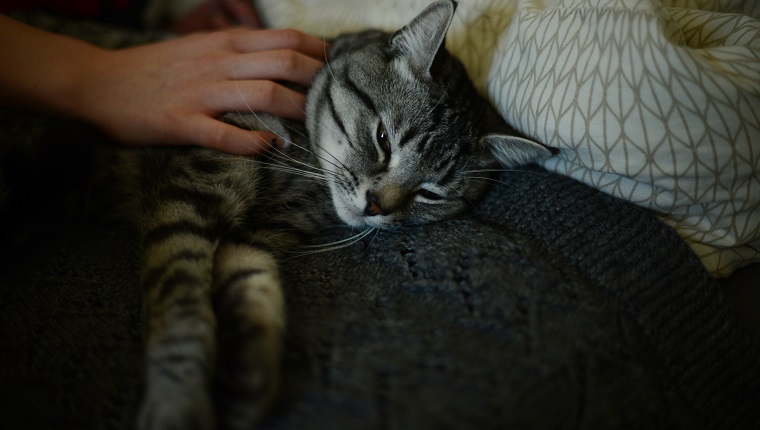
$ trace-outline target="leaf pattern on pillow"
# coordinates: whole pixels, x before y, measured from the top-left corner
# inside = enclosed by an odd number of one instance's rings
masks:
[[[560,150],[560,154],[542,163],[546,168],[572,177],[605,192],[653,210],[687,240],[709,270],[718,277],[730,274],[735,268],[760,259],[760,21],[745,15],[666,7],[659,1],[594,2],[570,1],[547,8],[534,1],[524,1],[499,49],[502,61],[491,69],[488,88],[504,116],[522,132]]]

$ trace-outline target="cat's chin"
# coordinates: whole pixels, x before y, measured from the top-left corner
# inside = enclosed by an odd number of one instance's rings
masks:
[[[382,216],[368,217],[354,213],[348,212],[344,214],[339,211],[338,214],[339,218],[347,225],[351,227],[364,229],[373,228],[386,230],[391,228],[390,224],[385,221]]]
[[[360,227],[358,228],[368,227],[367,223],[365,222],[364,217],[354,214],[350,212],[342,211],[338,211],[338,215],[341,220],[347,225],[353,227]]]
[[[370,228],[387,229],[389,228],[388,224],[384,221],[382,216],[367,217],[357,211],[353,211],[343,206],[343,210],[336,208],[338,216],[347,226],[358,228]]]

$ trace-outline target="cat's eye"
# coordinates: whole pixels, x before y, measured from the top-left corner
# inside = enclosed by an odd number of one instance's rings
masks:
[[[444,199],[444,196],[433,191],[424,188],[420,188],[417,192],[417,196],[418,195],[423,198],[430,201],[440,201]]]
[[[382,122],[380,122],[377,129],[376,134],[376,140],[378,145],[385,156],[389,155],[391,151],[391,146],[388,134]]]

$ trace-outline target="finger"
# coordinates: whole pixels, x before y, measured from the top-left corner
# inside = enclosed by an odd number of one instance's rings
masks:
[[[320,61],[308,56],[292,50],[271,50],[228,57],[226,66],[230,72],[230,79],[245,79],[286,81],[299,84],[308,87],[317,71],[325,64]]]
[[[327,45],[324,41],[296,30],[280,29],[271,29],[267,30],[257,30],[235,33],[234,38],[233,45],[239,52],[256,52],[260,51],[288,49],[297,51],[314,58],[319,59],[324,59],[327,51]]]
[[[230,17],[232,21],[238,24],[255,28],[261,28],[262,26],[259,18],[252,3],[248,1],[234,0],[224,0],[223,4],[229,17]]]
[[[229,138],[216,145],[209,146],[213,149],[228,153],[242,155],[254,155],[283,145],[282,140],[275,134],[270,132],[257,130],[251,131],[240,129],[234,126],[229,126],[233,128],[228,135]]]
[[[201,137],[195,143],[202,146],[228,153],[242,155],[253,155],[269,149],[276,146],[282,146],[283,142],[276,134],[267,131],[247,130],[210,118],[205,118],[205,120],[199,123],[199,128],[197,136]]]
[[[306,99],[305,95],[271,81],[236,80],[218,84],[208,91],[204,99],[207,107],[215,114],[226,112],[266,112],[274,115],[297,120],[303,120]]]

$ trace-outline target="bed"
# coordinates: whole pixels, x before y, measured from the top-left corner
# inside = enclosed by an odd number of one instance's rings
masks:
[[[760,422],[760,355],[758,337],[691,242],[663,213],[587,181],[592,173],[574,175],[563,170],[563,157],[554,161],[503,174],[487,196],[466,217],[418,228],[381,233],[334,252],[299,257],[283,269],[289,313],[282,396],[263,429],[369,429],[607,428],[749,428]],[[4,109],[0,114],[0,141],[17,145],[3,145],[3,174],[31,178],[12,196],[3,216],[3,255],[0,266],[0,428],[132,429],[142,378],[142,332],[138,241],[132,231],[79,215],[81,194],[61,191],[82,190],[87,173],[79,169],[90,145],[105,144],[98,133],[79,125]],[[115,47],[144,41],[144,35],[40,17],[26,17],[34,23]],[[562,129],[534,131],[522,124],[522,130],[535,137],[551,138],[562,149]],[[314,240],[325,241],[346,234],[339,230]],[[514,6],[513,13],[530,13],[530,8]],[[499,2],[470,2],[475,6]]]

